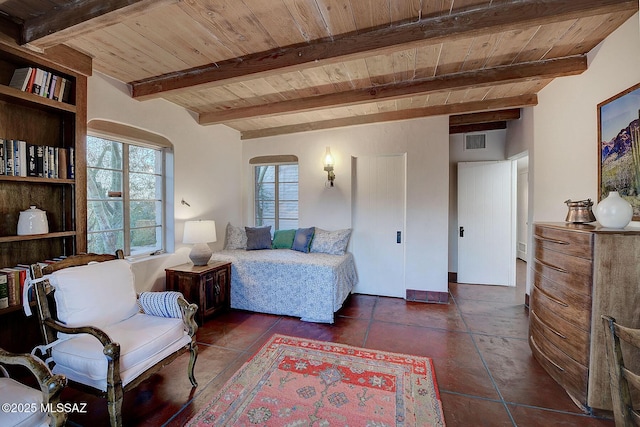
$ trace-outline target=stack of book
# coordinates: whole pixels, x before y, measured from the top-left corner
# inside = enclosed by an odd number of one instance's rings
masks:
[[[30,275],[30,266],[25,264],[20,264],[11,268],[0,268],[0,309],[21,305],[23,301],[23,293],[26,280]],[[60,261],[66,257],[63,256],[38,263],[43,267],[54,262]],[[33,300],[33,296],[31,290],[29,290],[29,301]]]
[[[9,84],[9,86],[19,90],[35,94],[40,96],[58,101],[68,102],[72,84],[70,80],[61,76],[55,74],[35,67],[25,67],[16,69]]]
[[[73,179],[75,174],[74,165],[74,148],[63,148],[46,146],[31,144],[22,140],[0,139],[0,175],[13,176],[54,178],[67,179]]]

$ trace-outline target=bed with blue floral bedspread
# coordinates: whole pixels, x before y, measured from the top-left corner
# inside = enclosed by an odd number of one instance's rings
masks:
[[[273,314],[299,317],[304,321],[327,323],[334,323],[334,313],[341,308],[343,303],[357,283],[357,275],[353,255],[348,252],[343,255],[334,255],[323,253],[307,253],[286,249],[246,250],[238,249],[215,252],[211,260],[223,260],[232,262],[231,287],[231,308]]]

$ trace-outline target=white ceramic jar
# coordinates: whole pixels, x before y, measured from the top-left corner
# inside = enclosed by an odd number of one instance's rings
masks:
[[[24,235],[45,234],[49,231],[47,218],[45,211],[36,208],[36,206],[30,206],[29,210],[21,211],[20,214],[17,229],[17,235]]]
[[[596,207],[595,214],[598,221],[603,227],[620,229],[626,227],[632,219],[633,211],[631,204],[621,197],[617,191],[611,191],[606,198],[600,201]]]

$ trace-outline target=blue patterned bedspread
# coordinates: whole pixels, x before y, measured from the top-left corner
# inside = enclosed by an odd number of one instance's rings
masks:
[[[231,298],[231,308],[298,317],[305,321],[328,323],[334,323],[334,312],[341,308],[344,301],[358,282],[353,255],[349,253],[342,255],[332,255],[321,253],[304,253],[287,249],[245,251],[243,250],[226,250],[214,253],[212,260],[232,261]]]

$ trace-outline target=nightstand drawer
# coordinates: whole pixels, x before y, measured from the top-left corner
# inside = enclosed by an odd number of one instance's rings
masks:
[[[536,241],[536,246],[571,255],[583,258],[591,259],[593,248],[593,238],[591,233],[569,232],[562,230],[536,225],[534,232],[534,237]]]
[[[535,358],[550,375],[575,399],[580,402],[586,401],[586,396],[588,377],[588,369],[584,366],[572,359],[556,347],[543,336],[539,332],[536,328],[533,328],[529,338],[531,350]]]
[[[590,333],[559,317],[543,304],[541,304],[541,295],[537,293],[530,309],[530,328],[535,329],[542,335],[570,357],[583,365],[588,365],[589,357]]]

